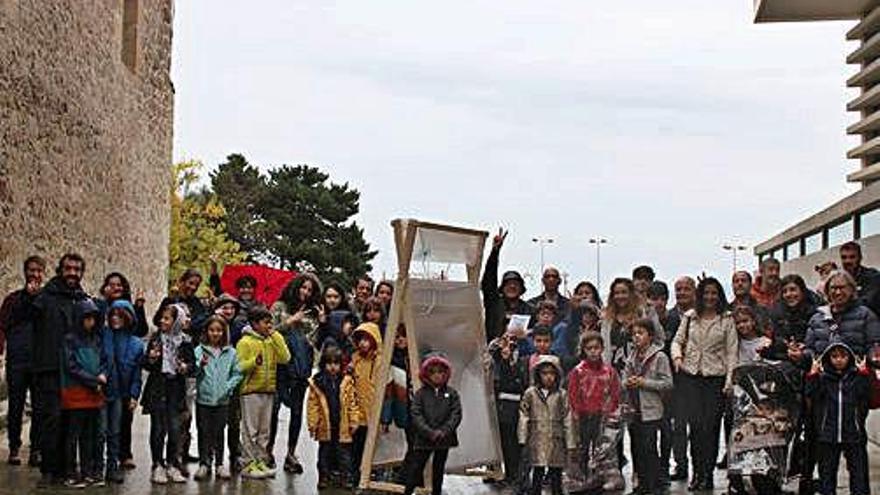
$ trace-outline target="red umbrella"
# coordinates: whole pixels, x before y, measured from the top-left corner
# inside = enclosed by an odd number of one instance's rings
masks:
[[[277,269],[262,265],[226,265],[221,276],[221,286],[224,292],[238,297],[238,290],[235,282],[242,277],[248,275],[254,278],[257,283],[255,290],[255,299],[269,307],[279,299],[284,288],[289,282],[297,276],[297,272]]]

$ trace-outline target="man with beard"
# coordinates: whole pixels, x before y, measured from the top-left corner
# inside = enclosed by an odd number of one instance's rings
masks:
[[[26,259],[23,266],[24,270],[25,286],[21,289],[8,294],[0,307],[0,353],[6,352],[6,376],[8,388],[9,406],[7,421],[7,431],[9,446],[8,464],[13,465],[21,465],[21,459],[19,455],[23,415],[27,394],[31,395],[31,402],[35,405],[35,392],[31,361],[32,339],[33,329],[32,322],[28,316],[29,309],[34,297],[42,287],[46,263],[44,259],[38,256],[32,256]],[[29,465],[38,466],[40,462],[39,432],[40,430],[38,421],[32,421],[29,434],[30,446]]]
[[[780,272],[781,266],[779,261],[774,258],[768,258],[761,261],[759,268],[759,274],[751,288],[750,293],[751,297],[761,306],[769,310],[780,299]]]
[[[842,268],[846,271],[855,279],[857,286],[857,293],[858,297],[862,303],[872,309],[876,314],[880,314],[880,272],[873,268],[866,267],[862,265],[862,253],[860,245],[853,240],[844,244],[839,248],[839,252]]]
[[[515,315],[532,316],[534,312],[533,307],[521,298],[525,291],[524,278],[516,271],[507,271],[502,276],[500,286],[498,282],[498,268],[500,252],[508,232],[500,228],[498,233],[493,239],[492,249],[486,263],[481,285],[485,315],[485,325],[487,342],[491,342],[495,338],[500,336],[506,332],[511,317]],[[516,336],[517,340],[526,338],[524,331],[519,331]]]
[[[64,460],[62,456],[63,432],[61,425],[60,380],[61,351],[64,336],[75,331],[78,323],[75,316],[77,304],[88,298],[80,285],[86,266],[84,259],[78,254],[68,253],[61,258],[56,269],[56,274],[34,298],[30,308],[30,316],[33,323],[32,367],[35,382],[37,410],[39,414],[37,421],[40,425],[41,478],[40,485],[44,487],[60,483],[64,474]]]

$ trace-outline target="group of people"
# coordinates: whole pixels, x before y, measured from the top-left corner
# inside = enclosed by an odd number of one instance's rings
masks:
[[[632,494],[667,494],[672,481],[688,481],[688,491],[712,491],[716,469],[727,467],[728,453],[719,458],[723,422],[728,450],[730,448],[735,367],[755,360],[779,365],[802,398],[796,444],[799,493],[835,494],[840,455],[846,458],[852,495],[870,494],[865,423],[868,410],[878,400],[873,369],[880,366],[880,321],[880,272],[862,265],[860,244],[851,241],[839,247],[841,270],[822,270],[820,289],[813,292],[798,274],[781,275],[779,260],[762,259],[756,279],[746,270],[732,274],[733,297],[729,300],[717,278],[683,276],[674,281],[675,304],[669,309],[669,288],[648,265],[635,268],[631,277],[612,280],[605,302],[592,282],[579,282],[569,298],[559,292],[560,271],[549,267],[542,273],[543,293],[525,301],[525,281],[517,271],[506,271],[498,280],[498,262],[507,232],[498,231],[481,281],[488,344],[495,381],[495,396],[506,483],[537,495],[548,484],[555,495],[563,493],[563,472],[588,474],[587,486],[606,493],[626,488],[621,471],[627,461],[633,464]],[[630,437],[628,455],[620,435],[611,439],[613,455],[602,455],[598,443],[608,444],[608,433],[625,429]],[[522,326],[518,314],[530,317],[527,329]]]
[[[196,270],[185,271],[148,321],[143,298],[120,272],[109,273],[94,298],[81,285],[87,262],[78,254],[65,254],[45,284],[46,261],[35,255],[24,261],[24,287],[7,295],[0,308],[0,349],[7,355],[9,465],[22,464],[22,419],[28,394],[33,408],[27,463],[42,470],[41,485],[81,487],[125,482],[124,469],[135,469],[131,433],[138,408],[150,419],[151,481],[158,484],[187,482],[190,464],[198,463],[194,480],[275,477],[280,407],[291,410],[283,470],[297,475],[305,470],[297,455],[302,423],[318,445],[318,488],[357,486],[369,424],[386,430],[392,423],[406,431],[406,455],[397,479],[409,494],[424,482],[421,471],[432,458],[432,493],[440,495],[448,451],[458,445],[457,430],[464,414],[458,392],[449,385],[452,369],[448,358],[437,352],[410,366],[405,325],[386,329],[395,286],[362,276],[351,290],[304,272],[292,280],[269,308],[256,301],[257,280],[247,275],[236,280],[235,294],[222,293],[215,266],[208,279],[210,298],[196,296],[204,277]],[[880,342],[880,272],[863,266],[857,242],[839,247],[842,270],[822,271],[823,283],[814,292],[798,274],[781,277],[778,260],[763,259],[756,278],[744,270],[732,274],[733,299],[729,300],[717,278],[683,276],[674,282],[675,305],[669,309],[669,289],[648,266],[637,267],[630,278],[615,278],[604,302],[595,284],[581,281],[567,297],[559,292],[560,274],[554,267],[544,270],[542,294],[525,301],[525,281],[516,270],[498,275],[499,258],[507,233],[498,231],[481,282],[488,362],[493,378],[505,478],[485,480],[537,495],[548,484],[554,495],[563,493],[564,473],[576,468],[603,491],[624,491],[623,465],[633,462],[632,494],[666,494],[672,481],[687,481],[690,491],[712,490],[715,470],[726,466],[726,454],[719,459],[722,422],[729,431],[734,367],[759,359],[787,363],[803,398],[799,435],[801,493],[835,494],[839,457],[846,456],[852,494],[869,494],[865,420],[872,398],[872,367],[880,366],[874,352]],[[386,338],[394,339],[391,363],[406,380],[388,384],[377,398],[378,364]],[[198,456],[191,455],[193,421],[197,435]],[[607,431],[629,431],[629,453],[620,436]],[[417,370],[421,388],[413,390],[410,370]]]

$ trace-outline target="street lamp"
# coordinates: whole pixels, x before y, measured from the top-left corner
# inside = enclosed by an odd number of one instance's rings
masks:
[[[600,259],[601,245],[605,244],[609,241],[607,239],[597,236],[597,237],[589,239],[589,244],[596,244],[596,285],[601,289],[601,257]]]
[[[747,250],[747,246],[741,245],[727,244],[722,245],[722,249],[732,252],[733,273],[736,273],[737,269],[737,251],[743,251]]]
[[[540,248],[540,264],[541,272],[543,275],[544,267],[544,250],[545,244],[551,244],[555,241],[551,238],[542,238],[536,237],[532,239],[532,242],[539,244]]]

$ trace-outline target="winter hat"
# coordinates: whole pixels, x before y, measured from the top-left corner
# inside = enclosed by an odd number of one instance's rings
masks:
[[[446,371],[445,382],[448,382],[451,377],[452,371],[451,365],[446,356],[441,353],[431,353],[423,360],[419,370],[419,377],[423,382],[427,382],[429,369],[434,366],[439,366],[444,367]]]

